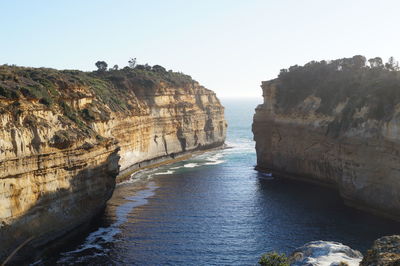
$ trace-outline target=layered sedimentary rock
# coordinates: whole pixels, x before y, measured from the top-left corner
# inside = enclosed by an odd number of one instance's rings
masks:
[[[162,68],[139,68],[108,72],[86,73],[78,71],[58,71],[51,69],[40,69],[0,66],[0,261],[25,240],[33,238],[26,247],[36,248],[86,222],[104,208],[106,201],[111,197],[115,184],[115,177],[122,171],[137,167],[140,163],[158,159],[174,157],[181,153],[223,145],[226,132],[226,123],[224,119],[224,109],[212,91],[206,89],[186,75],[166,71]]]
[[[226,132],[226,123],[223,116],[224,112],[222,106],[214,93],[196,84],[191,89],[162,88],[153,94],[149,94],[143,91],[136,92],[136,96],[140,102],[145,104],[145,114],[141,116],[133,116],[125,117],[112,121],[105,125],[100,125],[114,129],[108,133],[119,140],[121,158],[120,163],[122,172],[138,166],[139,163],[167,156],[174,157],[180,153],[220,146],[224,143]]]
[[[399,97],[400,85],[396,71],[379,68],[369,68],[362,65],[353,67],[351,59],[346,59],[345,64],[334,62],[329,65],[325,62],[311,63],[303,67],[293,67],[290,72],[283,70],[279,78],[262,83],[264,103],[257,107],[254,117],[253,130],[257,155],[257,168],[277,176],[298,179],[336,187],[347,204],[370,211],[399,219],[400,213],[400,105]]]

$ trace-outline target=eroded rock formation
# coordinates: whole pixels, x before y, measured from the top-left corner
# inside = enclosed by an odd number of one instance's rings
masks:
[[[0,66],[0,261],[25,240],[34,237],[28,246],[37,247],[65,233],[87,221],[104,208],[106,201],[111,197],[119,171],[127,172],[143,163],[169,158],[185,152],[222,145],[225,139],[226,127],[223,108],[213,92],[204,88],[188,76],[158,68],[148,69],[128,69],[98,73]]]

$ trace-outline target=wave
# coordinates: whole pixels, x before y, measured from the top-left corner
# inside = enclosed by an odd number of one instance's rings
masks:
[[[187,168],[193,168],[201,165],[197,164],[199,163],[187,163],[189,164],[185,164],[184,167]]]
[[[216,154],[215,154],[206,158],[206,161],[208,161],[203,164],[206,165],[217,165],[225,162],[225,160],[220,159],[223,158],[223,154],[222,153],[218,153]]]
[[[118,184],[119,185],[146,181],[150,181],[154,176],[161,175],[169,175],[173,174],[180,169],[195,168],[203,166],[212,166],[220,164],[226,162],[225,156],[230,154],[243,153],[254,153],[254,143],[252,140],[245,138],[239,138],[232,142],[227,141],[226,143],[229,148],[216,151],[212,151],[192,157],[191,159],[165,166],[165,165],[158,168],[152,169],[145,169],[138,171],[131,175],[129,179]]]
[[[223,151],[226,153],[254,153],[255,151],[255,143],[253,140],[246,138],[239,138],[234,141],[235,142],[227,141],[226,140],[226,145],[230,148]]]
[[[145,181],[150,181],[150,180],[153,176],[153,172],[157,170],[158,169],[141,169],[143,170],[139,170],[130,175],[129,179],[123,181],[117,184],[117,186],[119,186],[127,184],[131,184],[140,182]]]
[[[169,175],[174,173],[174,171],[172,170],[168,170],[164,172],[157,172],[152,175]]]

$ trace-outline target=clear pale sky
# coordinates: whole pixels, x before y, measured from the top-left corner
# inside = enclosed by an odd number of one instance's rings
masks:
[[[269,0],[130,0],[47,0],[5,0],[0,2],[0,64],[6,64],[64,69],[94,70],[96,60],[104,60],[111,66],[117,64],[121,67],[126,66],[130,57],[136,57],[139,63],[159,64],[167,68],[186,73],[222,97],[256,97],[261,95],[260,82],[276,77],[280,69],[296,64],[303,64],[311,60],[334,59],[361,54],[370,57],[381,56],[384,60],[393,55],[400,60],[400,38],[398,29],[400,25],[400,1],[370,0]]]

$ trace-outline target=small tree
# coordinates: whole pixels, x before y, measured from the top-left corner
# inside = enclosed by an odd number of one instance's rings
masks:
[[[144,65],[145,69],[145,70],[149,71],[153,68],[147,63]]]
[[[153,71],[156,72],[162,73],[166,72],[166,69],[163,67],[159,65],[154,65],[152,68]]]
[[[107,69],[108,64],[104,61],[97,61],[95,64],[98,69],[98,71],[102,71],[101,72],[108,70]]]
[[[288,69],[281,69],[279,74],[279,78],[281,78],[286,74],[288,73]]]
[[[367,61],[370,63],[371,68],[383,68],[383,62],[381,58],[379,57],[374,57],[376,58],[372,58]]]
[[[359,68],[365,67],[366,62],[366,58],[364,56],[360,55],[356,55],[351,58],[352,67],[356,69],[361,69]]]
[[[119,66],[117,64],[113,66],[112,70],[118,70],[119,68]]]
[[[135,69],[136,64],[136,60],[137,62],[136,58],[131,58],[128,62],[129,67],[133,69],[134,67]]]
[[[145,65],[138,64],[138,66],[137,64],[135,68],[139,70],[145,70]]]

